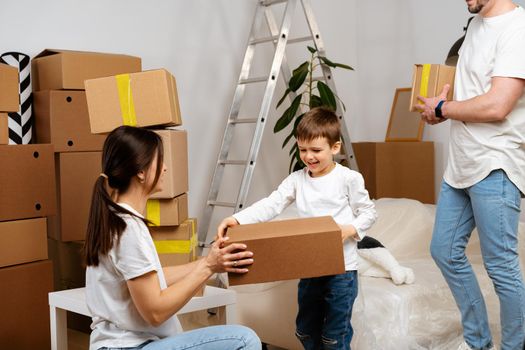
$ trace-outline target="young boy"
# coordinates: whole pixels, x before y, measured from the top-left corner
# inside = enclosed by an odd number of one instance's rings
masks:
[[[376,220],[376,210],[365,188],[363,178],[359,173],[334,162],[333,157],[341,150],[340,126],[337,115],[332,111],[322,108],[314,108],[305,115],[297,127],[296,136],[301,158],[306,167],[289,175],[272,194],[230,217],[225,218],[218,227],[218,237],[224,236],[227,228],[235,225],[268,221],[279,214],[295,200],[299,217],[332,216],[342,230],[345,264],[346,273],[338,275],[301,279],[298,288],[298,314],[296,320],[296,335],[306,350],[323,349],[340,349],[349,350],[353,333],[353,329],[350,322],[353,304],[358,291],[357,270],[357,243]]]

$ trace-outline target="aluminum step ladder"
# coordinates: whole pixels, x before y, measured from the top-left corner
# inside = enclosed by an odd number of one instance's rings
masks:
[[[227,121],[202,220],[199,226],[199,247],[203,248],[215,235],[215,228],[209,233],[213,212],[216,207],[231,207],[234,213],[244,208],[248,192],[256,164],[257,157],[280,70],[287,85],[291,77],[291,71],[286,61],[285,52],[287,44],[309,41],[313,42],[320,56],[325,56],[325,48],[313,14],[310,0],[258,0],[247,46],[240,74]],[[247,123],[256,124],[247,159],[243,160],[232,160],[228,158],[236,124]],[[218,200],[219,192],[226,166],[238,166],[245,167],[236,202],[224,202]],[[240,118],[239,113],[246,87],[258,83],[266,83],[262,104],[257,118]],[[250,70],[256,46],[267,42],[274,42],[275,51],[269,75],[260,77],[250,77]],[[340,118],[342,137],[342,155],[338,159],[345,161],[351,169],[358,170],[340,102],[337,98],[337,114]],[[299,1],[303,9],[310,34],[308,36],[288,39],[294,13]],[[325,82],[337,96],[337,93],[330,66],[321,63],[322,76],[313,78]],[[271,6],[286,2],[281,25],[278,28]],[[256,32],[260,27],[264,18],[271,36],[265,37],[256,37]],[[292,92],[288,96],[292,101],[297,95]]]

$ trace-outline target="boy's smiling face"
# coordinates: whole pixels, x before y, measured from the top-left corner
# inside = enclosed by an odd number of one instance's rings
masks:
[[[319,177],[327,174],[332,170],[335,165],[333,159],[334,156],[340,151],[341,143],[337,142],[333,145],[331,147],[325,137],[320,137],[309,141],[303,140],[298,140],[297,143],[300,153],[300,158],[307,167],[311,177]]]

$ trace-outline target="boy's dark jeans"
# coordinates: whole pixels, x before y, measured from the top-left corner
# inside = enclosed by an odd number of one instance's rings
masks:
[[[296,321],[296,335],[306,350],[334,349],[341,350],[350,350],[350,344],[353,334],[353,329],[350,323],[353,305],[358,293],[358,286],[357,271],[347,271],[346,273],[338,275],[301,279],[298,288],[298,299],[299,309]]]

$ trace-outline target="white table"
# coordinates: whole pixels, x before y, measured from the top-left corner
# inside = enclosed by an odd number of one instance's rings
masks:
[[[50,309],[51,350],[67,350],[67,311],[69,311],[87,316],[91,316],[86,304],[85,297],[85,288],[79,288],[61,291],[53,292],[48,294]],[[206,286],[203,297],[194,297],[176,314],[183,314],[217,307],[224,306],[226,310],[225,315],[227,324],[236,324],[236,291],[210,286]]]

